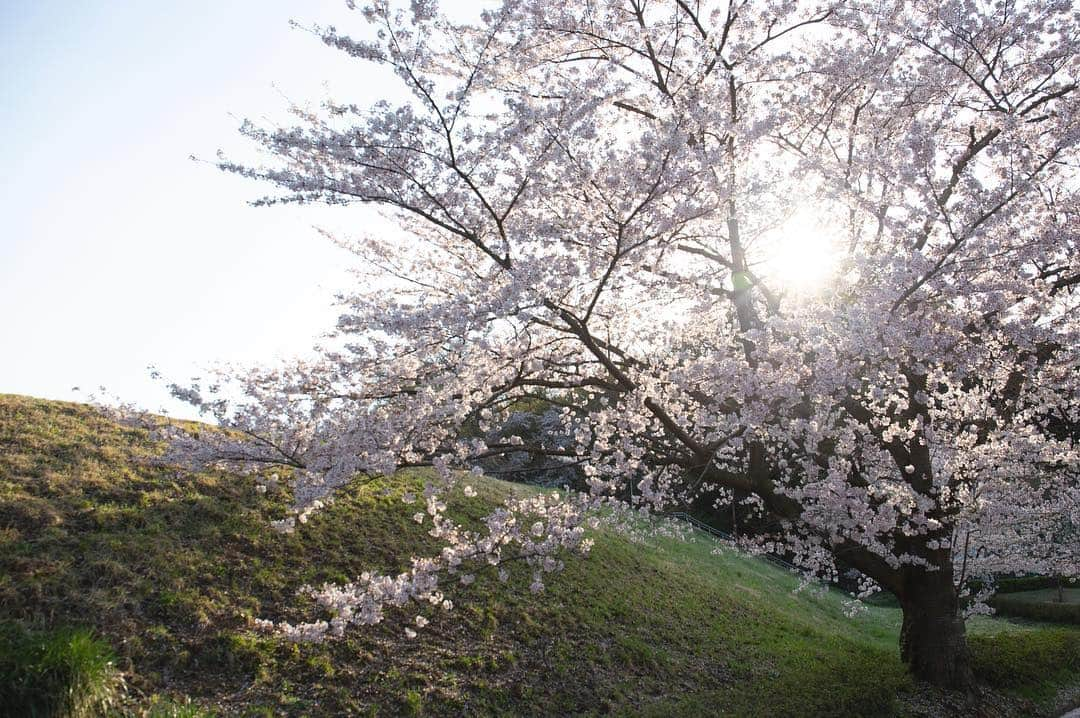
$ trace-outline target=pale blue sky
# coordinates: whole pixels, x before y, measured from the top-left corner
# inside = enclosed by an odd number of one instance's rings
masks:
[[[246,204],[272,188],[219,172],[210,163],[190,161],[190,155],[213,160],[219,147],[231,157],[250,156],[251,147],[236,131],[243,118],[287,120],[288,99],[302,104],[332,97],[361,105],[402,92],[386,78],[289,23],[333,25],[343,32],[364,33],[368,29],[343,0],[192,0],[153,4],[134,0],[0,0],[0,212],[0,392],[77,400],[100,385],[122,400],[189,416],[146,371],[152,363],[169,379],[186,380],[214,362],[253,363],[303,353],[335,319],[331,295],[347,284],[350,257],[317,234],[313,224],[343,235],[373,229],[393,231],[368,208],[251,207]],[[784,231],[794,243],[775,255],[788,260],[775,269],[793,285],[807,281],[807,266],[831,253],[810,240],[827,236],[798,226]],[[473,16],[494,0],[449,0],[445,4],[460,18]]]
[[[52,398],[78,398],[70,389],[103,386],[121,398],[151,408],[177,408],[145,369],[151,363],[173,378],[187,378],[212,361],[254,361],[301,352],[333,319],[330,295],[347,280],[343,268],[349,257],[317,236],[311,225],[358,230],[373,219],[363,209],[251,208],[244,203],[270,189],[187,159],[192,154],[212,160],[218,148],[241,155],[248,145],[235,131],[243,117],[281,116],[286,99],[318,101],[329,88],[357,103],[371,102],[386,89],[372,83],[370,69],[325,46],[311,34],[289,27],[289,20],[350,28],[362,25],[342,0],[257,0],[156,3],[121,1],[6,0],[0,3],[0,255],[0,391]]]

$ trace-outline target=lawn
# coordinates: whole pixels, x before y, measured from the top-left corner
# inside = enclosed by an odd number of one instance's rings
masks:
[[[688,541],[657,536],[641,543],[601,530],[590,559],[572,559],[542,595],[530,594],[524,574],[504,585],[481,579],[472,586],[446,586],[456,606],[451,613],[425,612],[433,621],[413,640],[402,629],[417,611],[393,611],[385,622],[324,645],[293,644],[253,632],[253,618],[304,620],[313,609],[296,591],[305,584],[347,580],[365,570],[400,571],[412,555],[438,550],[401,498],[424,484],[421,471],[361,481],[291,536],[267,528],[287,507],[286,491],[256,492],[256,477],[180,471],[146,462],[157,450],[140,431],[117,425],[87,407],[0,395],[0,681],[9,715],[58,710],[57,686],[81,686],[92,668],[101,694],[79,704],[90,715],[103,704],[130,715],[590,715],[962,715],[973,707],[968,698],[913,685],[898,658],[899,610],[874,606],[856,620],[845,617],[842,594],[798,587],[798,578],[766,562],[727,550],[703,535]],[[990,715],[1051,714],[1080,671],[1080,630],[982,619],[970,624],[976,668],[988,688],[980,708]],[[465,521],[476,521],[506,496],[529,488],[481,478],[477,497],[450,496],[450,511]]]

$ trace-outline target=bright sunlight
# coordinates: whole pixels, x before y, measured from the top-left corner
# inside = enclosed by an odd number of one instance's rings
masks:
[[[763,257],[760,266],[760,272],[767,283],[786,294],[807,295],[814,294],[827,285],[837,269],[840,257],[840,249],[835,235],[821,218],[808,208],[801,208],[780,226],[762,237]]]

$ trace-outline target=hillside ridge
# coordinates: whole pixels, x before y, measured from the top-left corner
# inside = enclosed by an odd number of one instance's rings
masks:
[[[189,472],[146,462],[157,449],[141,431],[116,424],[88,406],[0,394],[0,620],[21,630],[87,629],[110,649],[124,680],[123,710],[135,715],[431,715],[960,715],[971,710],[969,699],[915,686],[897,656],[898,610],[874,606],[856,620],[845,617],[842,594],[795,592],[799,579],[777,567],[718,547],[706,537],[685,541],[659,536],[638,544],[601,529],[590,559],[567,558],[567,567],[540,596],[529,593],[527,576],[444,587],[456,608],[428,613],[431,623],[410,640],[404,630],[417,610],[392,611],[385,622],[324,644],[294,644],[253,631],[254,618],[310,620],[314,607],[296,592],[305,585],[347,581],[365,570],[395,571],[438,546],[414,521],[402,494],[422,487],[425,474],[415,471],[359,482],[293,534],[279,534],[267,526],[289,506],[284,489],[259,493],[255,476]],[[971,625],[978,669],[1001,684],[1001,655],[1025,665],[978,706],[985,715],[1053,714],[1057,693],[1080,669],[1080,631],[982,620]],[[478,496],[450,495],[450,511],[463,521],[476,521],[511,492],[532,490],[485,477],[474,482]]]

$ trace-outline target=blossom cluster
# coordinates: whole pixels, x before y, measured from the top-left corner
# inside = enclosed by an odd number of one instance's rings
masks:
[[[337,635],[350,623],[374,623],[387,605],[444,601],[442,576],[466,580],[518,558],[533,568],[532,590],[541,590],[561,551],[585,549],[584,507],[610,498],[647,513],[695,503],[750,513],[764,528],[748,540],[827,580],[852,566],[883,590],[910,596],[937,573],[960,585],[972,577],[1014,571],[1080,575],[1080,189],[1075,172],[1080,141],[1080,23],[1068,2],[791,2],[647,4],[616,0],[574,3],[509,0],[463,26],[426,1],[406,7],[380,0],[361,9],[359,35],[315,28],[329,46],[393,72],[409,95],[397,105],[329,101],[321,111],[296,108],[297,126],[241,128],[270,158],[258,166],[221,159],[220,168],[277,187],[262,203],[316,201],[377,207],[398,223],[402,233],[335,239],[357,256],[359,282],[341,297],[341,319],[315,360],[226,373],[213,383],[174,387],[175,393],[219,420],[223,432],[167,431],[174,462],[289,467],[297,511],[278,526],[289,531],[357,475],[387,474],[402,466],[432,466],[440,479],[414,517],[446,545],[441,556],[414,560],[410,571],[314,591],[331,620],[282,629],[296,637]],[[472,466],[527,466],[518,456],[576,480],[581,493],[498,508],[478,535],[449,522],[439,496]],[[791,215],[815,213],[837,255],[834,275],[815,291],[794,294],[760,273]],[[543,406],[542,432],[515,420],[522,406]]]

